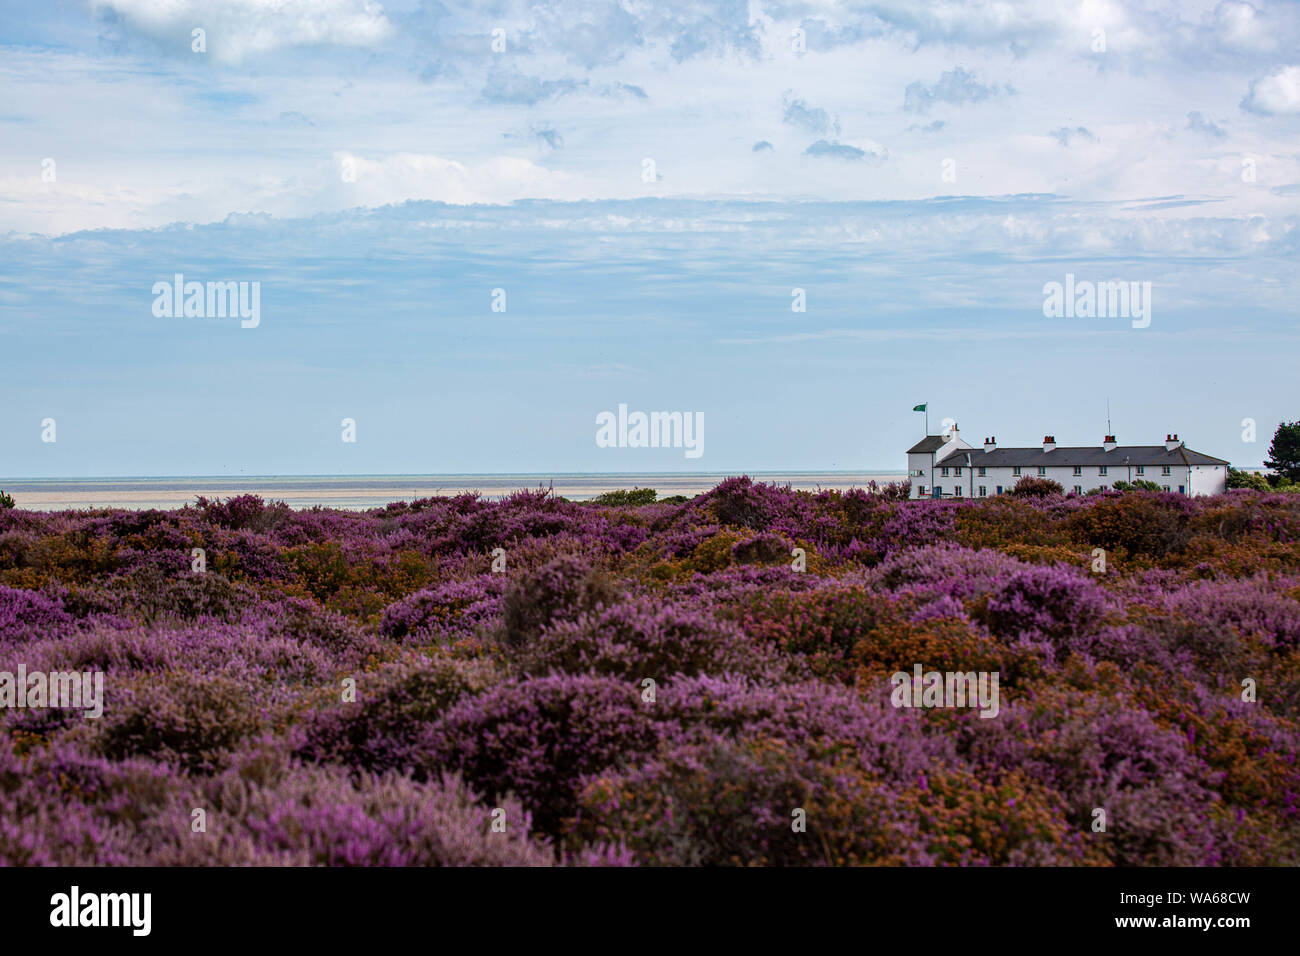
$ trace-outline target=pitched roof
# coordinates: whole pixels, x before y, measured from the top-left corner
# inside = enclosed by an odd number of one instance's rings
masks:
[[[908,449],[907,454],[927,454],[936,451],[948,442],[942,435],[929,435],[924,438],[914,446]]]
[[[983,448],[959,449],[939,461],[946,464],[966,464],[966,456],[970,455],[970,464],[975,467],[1038,467],[1105,466],[1109,467],[1183,465],[1226,465],[1230,462],[1188,449],[1181,445],[1169,452],[1163,444],[1151,446],[1118,446],[1107,452],[1101,446],[1083,447],[1058,447],[1047,453],[1040,447],[1018,448],[999,448],[987,453]]]

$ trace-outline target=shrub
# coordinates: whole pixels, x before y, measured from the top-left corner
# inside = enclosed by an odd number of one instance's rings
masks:
[[[1183,735],[1160,727],[1146,710],[1094,693],[1051,688],[1034,701],[1006,703],[1000,720],[971,722],[976,735],[972,749],[977,761],[1000,772],[1025,774],[1062,794],[1070,819],[1081,831],[1091,827],[1093,808],[1105,809],[1108,821],[1107,839],[1101,843],[1107,857],[1117,865],[1204,865],[1213,861],[1215,829],[1206,825],[1202,814],[1214,799],[1203,785],[1211,779],[1208,766],[1188,752]],[[1188,814],[1184,807],[1202,807],[1201,813]]]
[[[1107,610],[1107,602],[1099,587],[1080,572],[1059,566],[1032,566],[1013,575],[1000,590],[987,600],[985,617],[992,632],[1010,637],[1042,637],[1059,644],[1090,631],[1100,624]]]
[[[378,772],[412,767],[420,758],[412,751],[430,724],[463,696],[480,693],[495,681],[495,671],[488,662],[458,660],[448,656],[420,657],[395,662],[375,672],[356,676],[356,701],[314,712],[306,723],[304,741],[296,752],[306,760],[340,762],[355,768]]]
[[[1025,475],[1021,477],[1008,493],[1018,497],[1024,497],[1041,498],[1053,495],[1059,495],[1064,493],[1064,487],[1058,482],[1042,477]]]
[[[904,621],[881,624],[866,634],[853,647],[852,658],[857,667],[856,676],[860,682],[879,682],[900,671],[911,673],[915,664],[920,663],[927,670],[962,672],[999,672],[1002,687],[1009,687],[1025,673],[1041,673],[1042,667],[1030,649],[1018,647],[1008,648],[968,621],[952,617],[933,617],[918,621]]]
[[[901,612],[887,596],[876,594],[860,587],[822,589],[801,593],[785,591],[762,591],[732,613],[742,630],[754,640],[774,647],[783,653],[800,657],[814,674],[847,676],[849,655],[860,639],[883,621],[898,617]]]
[[[219,765],[222,755],[263,726],[263,715],[244,684],[225,677],[178,672],[157,679],[139,678],[134,685],[110,696],[99,726],[99,748],[104,755],[116,759],[132,756],[146,756],[174,762],[191,771],[211,771]]]
[[[709,504],[720,524],[761,530],[769,524],[772,511],[767,500],[769,496],[764,486],[757,485],[747,476],[726,479],[708,495]]]
[[[472,634],[477,627],[496,620],[502,613],[502,595],[505,589],[504,575],[488,573],[467,580],[455,581],[420,591],[389,606],[384,611],[379,627],[382,634],[395,640],[450,632],[462,635]]]
[[[1140,478],[1130,482],[1122,480],[1114,482],[1112,486],[1113,490],[1122,492],[1135,491],[1144,491],[1159,492],[1162,490],[1160,485],[1152,481]],[[1102,489],[1093,489],[1087,494],[1091,494]]]
[[[600,494],[593,499],[593,503],[606,507],[638,506],[654,504],[657,498],[657,492],[650,488],[634,488],[632,489],[620,489]]]
[[[526,674],[565,673],[591,673],[620,677],[637,684],[646,677],[660,682],[675,674],[751,672],[764,660],[734,625],[717,621],[707,612],[646,599],[631,600],[587,613],[575,621],[556,622],[521,650],[518,667]]]
[[[1227,489],[1250,489],[1263,492],[1271,491],[1271,487],[1266,475],[1258,471],[1245,471],[1229,467],[1227,481]]]
[[[906,823],[889,817],[890,803],[881,796],[884,788],[852,763],[821,761],[782,741],[758,737],[739,741],[717,739],[675,747],[636,770],[594,776],[585,782],[581,796],[583,811],[577,832],[602,840],[624,840],[647,863],[670,866],[835,865],[903,862],[898,833]],[[804,814],[807,832],[796,832],[792,825],[799,810]]]
[[[528,815],[516,800],[505,799],[490,808],[455,777],[422,783],[391,775],[378,778],[366,775],[354,780],[332,768],[292,768],[270,786],[250,785],[231,773],[214,781],[202,790],[202,802],[176,800],[169,818],[188,821],[190,804],[215,806],[219,812],[212,815],[202,850],[187,831],[180,834],[161,817],[158,825],[168,838],[154,854],[154,864],[179,865],[406,866],[554,866],[554,851],[531,835]],[[493,832],[493,809],[504,812],[505,832]]]
[[[1122,549],[1131,555],[1142,555],[1157,559],[1184,549],[1188,540],[1190,501],[1182,495],[1134,493],[1119,496],[1103,497],[1076,512],[1069,522],[1078,542],[1090,548]]]
[[[204,497],[197,497],[196,506],[206,521],[213,525],[232,529],[271,530],[282,525],[290,519],[292,512],[284,502],[274,502],[269,505],[261,498],[255,495],[241,495],[222,500],[210,501]]]
[[[22,641],[59,634],[71,628],[75,622],[65,610],[61,601],[41,593],[0,585],[0,640],[17,640]]]
[[[462,700],[433,725],[421,744],[428,774],[447,769],[460,772],[471,785],[495,796],[510,792],[518,796],[543,832],[556,833],[562,820],[574,814],[580,778],[626,761],[634,761],[654,749],[658,735],[635,683],[596,676],[554,675],[500,685],[479,696]]]
[[[504,597],[500,638],[508,646],[518,646],[536,636],[554,620],[572,619],[587,611],[614,602],[620,592],[607,576],[596,570],[582,556],[566,555],[557,558],[538,569],[525,574],[510,587]]]
[[[110,602],[99,606],[129,613],[148,623],[160,620],[190,621],[207,618],[230,622],[240,620],[245,608],[253,603],[251,590],[215,572],[193,573],[187,569],[175,575],[165,573],[155,566],[147,566],[112,581],[110,588]]]
[[[788,563],[791,559],[793,543],[780,535],[767,533],[757,535],[751,538],[737,542],[731,549],[734,562],[738,565]]]

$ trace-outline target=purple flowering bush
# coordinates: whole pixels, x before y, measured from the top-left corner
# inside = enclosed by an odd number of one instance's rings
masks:
[[[249,495],[170,511],[0,511],[0,865],[1298,865],[1300,848],[1300,500],[1250,489],[1198,500],[1142,491],[912,502],[899,487],[804,493],[739,476],[690,501],[572,503],[538,489],[491,501],[472,494],[396,503],[367,512],[296,510]],[[102,716],[48,699],[55,682],[17,689],[16,675],[99,674]],[[948,693],[950,683],[997,675],[997,707]],[[206,570],[193,568],[192,549],[205,551]]]

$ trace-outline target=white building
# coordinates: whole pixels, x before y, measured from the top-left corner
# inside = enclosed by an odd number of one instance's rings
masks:
[[[1226,491],[1229,462],[1187,449],[1176,434],[1167,436],[1163,445],[1119,446],[1113,436],[1106,436],[1099,447],[1058,447],[1053,436],[1045,437],[1041,448],[997,448],[996,438],[986,439],[982,449],[963,441],[955,425],[947,434],[927,436],[907,451],[911,497],[986,497],[1010,491],[1023,476],[1043,477],[1058,482],[1067,492],[1082,493],[1098,488],[1109,488],[1117,481],[1150,480],[1168,491],[1189,495],[1209,495]]]

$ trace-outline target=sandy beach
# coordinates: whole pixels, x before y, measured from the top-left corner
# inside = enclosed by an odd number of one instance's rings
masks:
[[[95,479],[2,479],[0,489],[12,495],[18,508],[43,511],[92,508],[172,509],[191,504],[199,497],[211,499],[247,494],[284,502],[294,508],[324,507],[357,510],[381,507],[390,502],[476,492],[493,499],[523,489],[552,488],[555,494],[573,500],[587,500],[612,490],[650,487],[663,496],[703,494],[728,476],[724,474],[657,474],[515,475],[379,476],[317,476],[111,478]],[[902,472],[803,472],[753,473],[753,479],[806,490],[862,488],[872,481],[882,484],[907,478]]]

